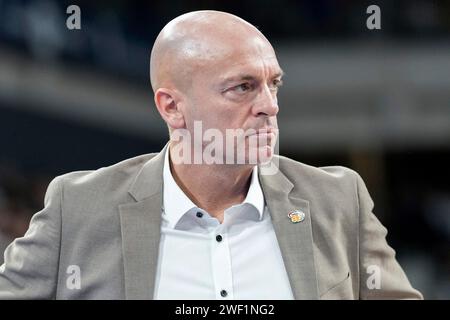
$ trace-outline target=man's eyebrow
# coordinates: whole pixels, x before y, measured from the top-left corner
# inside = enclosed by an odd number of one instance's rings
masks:
[[[231,76],[224,79],[222,83],[226,83],[236,81],[243,81],[241,80],[247,81],[251,81],[256,79],[257,77],[254,76],[250,74],[240,74],[232,76]],[[272,78],[276,78],[283,77],[284,75],[284,71],[280,69],[279,71],[272,76]]]
[[[252,75],[248,74],[239,74],[237,75],[231,76],[224,79],[223,82],[224,83],[226,83],[236,81],[249,80],[247,81],[253,80],[256,78]]]
[[[281,68],[280,71],[275,74],[274,78],[276,78],[280,77],[280,78],[284,76],[285,74],[285,73]]]

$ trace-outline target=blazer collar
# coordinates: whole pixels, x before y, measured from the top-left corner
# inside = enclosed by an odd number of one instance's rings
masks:
[[[138,173],[128,191],[135,201],[125,204],[119,205],[119,209],[121,225],[122,245],[124,268],[125,299],[153,299],[159,250],[162,207],[162,173],[164,157],[167,147],[167,143],[162,151],[147,162]]]
[[[164,157],[165,153],[167,150],[169,143],[167,143],[161,151],[156,155],[148,161],[145,164],[138,173],[135,178],[128,191],[133,197],[136,201],[140,201],[146,198],[150,197],[154,195],[162,192],[163,173]]]

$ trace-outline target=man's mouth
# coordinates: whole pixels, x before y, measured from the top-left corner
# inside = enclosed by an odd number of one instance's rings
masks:
[[[249,134],[246,136],[256,136],[261,137],[274,138],[278,132],[278,129],[272,128],[273,127],[269,127],[267,128],[255,129]]]

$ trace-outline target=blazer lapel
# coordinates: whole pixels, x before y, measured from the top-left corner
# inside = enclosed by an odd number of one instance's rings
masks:
[[[266,175],[259,170],[260,174],[260,180],[266,202],[270,212],[274,228],[278,241],[295,299],[318,299],[318,288],[315,264],[314,259],[310,209],[309,202],[291,193],[293,185],[279,169],[275,175]],[[305,219],[301,222],[293,224],[287,214],[294,210],[299,210],[305,213]]]
[[[162,176],[164,160],[164,155],[166,151],[167,144],[162,151],[147,162],[139,172],[129,190],[130,195],[134,198],[135,202],[120,205],[119,207],[121,226],[123,258],[124,262],[125,290],[125,295],[126,299],[153,299],[154,288],[159,249],[162,206],[162,186],[163,180]]]

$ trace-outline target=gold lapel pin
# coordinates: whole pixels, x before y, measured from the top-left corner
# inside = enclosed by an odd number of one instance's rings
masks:
[[[292,223],[298,223],[304,221],[305,217],[305,213],[299,210],[295,210],[291,212],[288,215]]]

